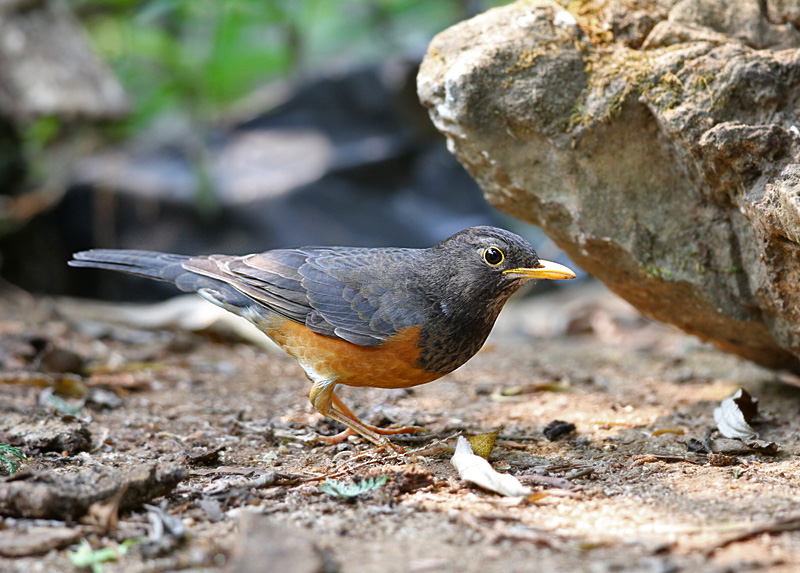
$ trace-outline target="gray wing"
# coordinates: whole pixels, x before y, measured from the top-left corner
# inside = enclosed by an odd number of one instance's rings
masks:
[[[377,346],[399,331],[422,322],[424,310],[415,296],[416,286],[409,270],[414,268],[413,260],[421,254],[419,250],[405,249],[304,248],[273,250],[261,254],[236,257],[215,255],[208,257],[193,258],[183,263],[184,269],[224,282],[273,311],[289,319],[305,324],[314,332],[365,346]]]

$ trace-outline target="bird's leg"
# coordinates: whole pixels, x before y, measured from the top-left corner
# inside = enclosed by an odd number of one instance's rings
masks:
[[[355,431],[348,427],[343,431],[338,433],[331,436],[318,436],[317,441],[321,442],[326,445],[334,445],[338,444],[342,442],[352,435],[357,435]]]
[[[362,436],[380,448],[396,453],[404,453],[405,449],[392,443],[388,439],[360,421],[345,407],[343,411],[337,407],[337,403],[343,406],[334,393],[335,383],[327,380],[321,380],[313,383],[309,396],[311,403],[321,414],[341,423],[354,432]]]
[[[361,422],[364,426],[379,435],[393,435],[418,432],[427,432],[427,430],[418,426],[412,426],[381,428]],[[321,437],[318,439],[327,445],[334,445],[340,443],[350,436],[357,433],[349,427],[345,430],[332,436]],[[334,391],[331,396],[334,407],[345,415],[353,419],[357,419],[356,415],[344,404]]]
[[[384,428],[378,427],[368,424],[362,422],[363,425],[376,433],[383,435],[393,435],[418,432],[427,432],[427,429],[417,426],[395,427]],[[334,392],[332,396],[333,405],[344,414],[356,419],[355,414],[347,407]]]

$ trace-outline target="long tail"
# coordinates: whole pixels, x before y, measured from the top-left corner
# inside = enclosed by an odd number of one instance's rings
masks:
[[[253,303],[251,299],[224,282],[189,271],[182,266],[184,262],[200,257],[195,257],[150,251],[135,250],[94,249],[76,253],[68,264],[73,267],[85,267],[112,270],[173,283],[182,291],[198,293],[204,298],[217,305],[238,314]]]
[[[178,284],[181,276],[188,273],[181,265],[193,257],[151,251],[137,250],[94,249],[73,254],[74,259],[68,262],[69,266],[97,268],[124,272],[135,275]]]

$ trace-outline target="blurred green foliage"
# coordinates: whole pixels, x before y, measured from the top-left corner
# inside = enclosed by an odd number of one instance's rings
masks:
[[[28,186],[38,187],[72,163],[73,158],[103,147],[111,141],[124,141],[142,136],[144,145],[177,144],[191,163],[197,185],[197,205],[200,212],[210,214],[218,208],[210,172],[210,161],[205,134],[210,126],[268,111],[270,106],[280,103],[281,87],[290,87],[304,78],[381,62],[397,57],[421,58],[433,35],[465,18],[512,0],[66,0],[83,25],[97,54],[111,67],[132,101],[131,113],[123,120],[90,127],[59,117],[39,117],[24,127],[21,134],[26,157]]]
[[[187,116],[191,123],[212,121],[220,112],[271,81],[280,78],[296,78],[327,69],[376,62],[395,54],[421,56],[431,36],[474,12],[507,2],[464,0],[70,0],[73,8],[86,27],[97,51],[112,67],[134,101],[131,117],[120,125],[120,137],[145,128],[166,113]]]

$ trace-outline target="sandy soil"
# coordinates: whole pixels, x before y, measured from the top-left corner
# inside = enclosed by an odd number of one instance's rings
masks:
[[[49,474],[55,480],[92,469],[116,468],[116,498],[95,500],[88,511],[65,518],[57,496],[47,500],[44,514],[0,518],[0,571],[70,571],[79,540],[116,550],[125,539],[137,539],[123,556],[103,564],[103,571],[160,571],[181,569],[259,571],[649,571],[800,571],[800,390],[795,377],[759,368],[664,326],[648,322],[606,291],[592,285],[511,302],[485,349],[464,367],[439,381],[407,391],[343,389],[341,396],[364,419],[376,424],[409,423],[425,426],[431,433],[394,440],[413,450],[438,441],[453,447],[456,433],[469,436],[502,428],[490,460],[495,469],[512,474],[544,495],[507,499],[461,482],[444,451],[424,456],[388,457],[356,438],[335,446],[320,446],[312,438],[340,430],[314,412],[306,397],[308,385],[299,366],[281,353],[215,335],[105,325],[96,321],[65,319],[58,304],[11,293],[0,304],[1,436],[23,444],[29,456],[15,481],[0,482],[0,509],[13,514],[1,488],[22,487]],[[778,454],[767,455],[746,449],[716,457],[690,451],[686,442],[715,440],[713,409],[742,386],[759,400],[760,413],[753,425],[762,439],[779,444]],[[133,508],[116,510],[131,486],[128,471],[152,467],[183,472],[166,495],[132,501]],[[66,432],[79,425],[91,436],[84,446],[23,442],[33,431],[13,432],[24,423]],[[389,475],[386,485],[351,499],[336,498],[318,489],[327,475],[345,483]],[[541,432],[553,419],[575,423],[575,431],[551,443]],[[84,479],[87,497],[101,486]]]

